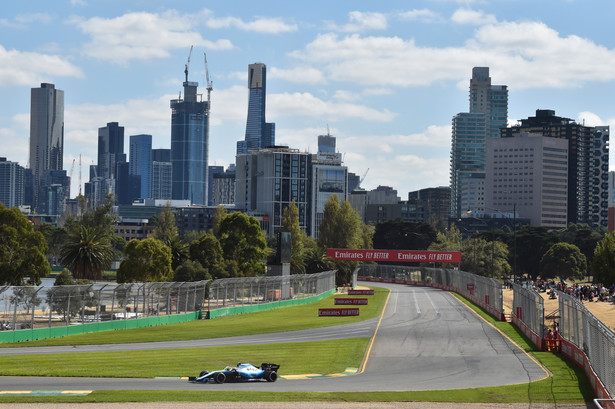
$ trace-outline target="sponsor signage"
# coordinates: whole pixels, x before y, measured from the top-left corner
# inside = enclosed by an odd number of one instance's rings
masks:
[[[359,308],[321,308],[318,312],[318,316],[359,316]]]
[[[354,249],[327,249],[327,257],[339,260],[370,261],[408,262],[420,262],[457,263],[461,263],[461,252],[451,251],[426,251],[404,250],[376,250]]]
[[[372,289],[349,289],[348,291],[348,295],[374,295],[374,290]]]
[[[366,298],[335,298],[334,303],[336,305],[367,305],[368,303],[368,299]]]

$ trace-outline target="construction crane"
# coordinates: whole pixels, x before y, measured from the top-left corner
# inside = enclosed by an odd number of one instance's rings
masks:
[[[191,45],[189,55],[187,61],[187,62],[185,65],[185,69],[184,73],[185,73],[186,82],[188,82],[188,76],[189,66],[193,49],[193,45]]]
[[[360,186],[361,184],[364,180],[366,178],[367,174],[368,173],[370,168],[367,168],[367,169],[364,173],[360,179],[359,184]]]
[[[211,92],[213,89],[212,80],[211,82],[208,70],[208,65],[207,60],[206,53],[204,53],[204,61],[206,73],[206,83],[207,97],[207,101],[210,102],[210,96]]]

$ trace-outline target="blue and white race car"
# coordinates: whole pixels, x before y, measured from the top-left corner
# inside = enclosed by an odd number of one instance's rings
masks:
[[[189,377],[189,382],[197,382],[206,383],[212,381],[216,383],[248,381],[259,380],[263,379],[269,382],[275,382],[278,376],[277,371],[280,366],[276,364],[264,363],[259,367],[255,367],[254,365],[247,363],[238,363],[237,366],[232,367],[228,366],[221,370],[209,372],[207,371],[202,371],[198,377]]]

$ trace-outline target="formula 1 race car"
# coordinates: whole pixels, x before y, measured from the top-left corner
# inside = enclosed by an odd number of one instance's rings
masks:
[[[234,367],[225,367],[224,369],[210,372],[206,371],[202,371],[198,377],[189,377],[189,382],[195,382],[206,383],[212,381],[216,383],[250,381],[264,379],[269,382],[275,382],[278,376],[277,371],[280,366],[276,364],[262,363],[260,367],[256,367],[248,363],[239,363]]]

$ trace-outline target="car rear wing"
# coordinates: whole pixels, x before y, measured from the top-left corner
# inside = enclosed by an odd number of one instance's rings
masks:
[[[280,366],[280,365],[269,363],[262,363],[261,365],[261,369],[264,370],[268,370],[276,372],[279,370]]]

